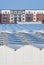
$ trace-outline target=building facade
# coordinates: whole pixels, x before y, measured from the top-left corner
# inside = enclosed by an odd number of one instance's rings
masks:
[[[15,23],[23,21],[24,22],[25,21],[24,17],[25,13],[25,10],[11,10],[10,13],[10,23]]]
[[[25,22],[40,22],[40,21],[44,20],[44,10],[25,10]]]
[[[9,25],[10,21],[10,10],[1,10],[1,23],[5,23],[4,24],[8,23]]]
[[[0,23],[6,23],[4,24],[9,23],[7,24],[11,23],[15,23],[14,24],[18,22],[42,22],[40,21],[44,20],[44,10],[0,10]]]

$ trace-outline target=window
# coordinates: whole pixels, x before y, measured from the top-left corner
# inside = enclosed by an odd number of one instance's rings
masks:
[[[4,14],[4,17],[8,17],[8,15],[6,14]]]
[[[11,14],[15,13],[13,12],[15,11],[11,11]]]
[[[39,13],[38,11],[37,14]]]
[[[18,9],[17,14],[22,14],[23,12],[19,10]]]
[[[33,20],[32,19],[31,17],[26,17],[26,21],[28,22]]]
[[[3,22],[7,22],[8,20],[7,19],[3,19]]]
[[[13,18],[10,19],[13,20]]]
[[[19,16],[18,21],[21,22],[21,18]]]
[[[11,23],[14,23],[12,20]]]
[[[24,21],[24,18],[23,19]]]
[[[36,18],[33,19],[36,20]]]
[[[30,10],[29,13],[30,15]]]
[[[11,16],[12,17],[13,17],[12,13]]]
[[[22,11],[22,13],[25,13],[25,11]]]
[[[3,19],[7,19],[9,17],[3,17]]]
[[[21,17],[21,14],[18,14],[19,17]]]
[[[34,13],[35,15],[35,12]]]
[[[9,15],[9,12],[8,13]]]
[[[14,11],[14,14],[17,14],[17,11]]]
[[[23,15],[22,15],[23,17],[25,16]]]

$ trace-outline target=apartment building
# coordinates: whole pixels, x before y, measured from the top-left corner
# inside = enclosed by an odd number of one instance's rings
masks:
[[[33,20],[33,11],[31,10],[25,10],[25,22],[32,22]]]
[[[18,22],[40,22],[44,20],[44,10],[0,10],[0,23],[6,23],[4,24],[9,23],[7,24],[11,23],[15,23],[14,24]]]
[[[11,10],[10,13],[10,23],[15,23],[24,21],[23,22],[26,20],[24,19],[25,17],[25,10]]]
[[[44,10],[39,10],[41,11],[37,11],[36,18],[37,23],[38,22],[44,20]]]
[[[44,20],[44,10],[25,10],[25,22],[40,22],[40,21]]]
[[[7,24],[5,23],[10,23],[10,10],[1,10],[1,23]]]

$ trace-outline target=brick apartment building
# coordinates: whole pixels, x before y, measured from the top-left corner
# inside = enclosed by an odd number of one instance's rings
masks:
[[[44,20],[44,10],[0,10],[0,23],[6,23],[4,24],[9,23],[7,24],[11,23],[24,22],[42,22],[40,21]]]
[[[1,10],[1,15],[0,17],[1,23],[7,24],[5,23],[10,23],[10,10]]]
[[[25,10],[25,22],[40,22],[40,21],[44,20],[44,10]]]

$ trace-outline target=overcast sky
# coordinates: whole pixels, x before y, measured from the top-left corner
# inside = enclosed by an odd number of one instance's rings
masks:
[[[44,0],[0,0],[0,9],[44,9]]]

